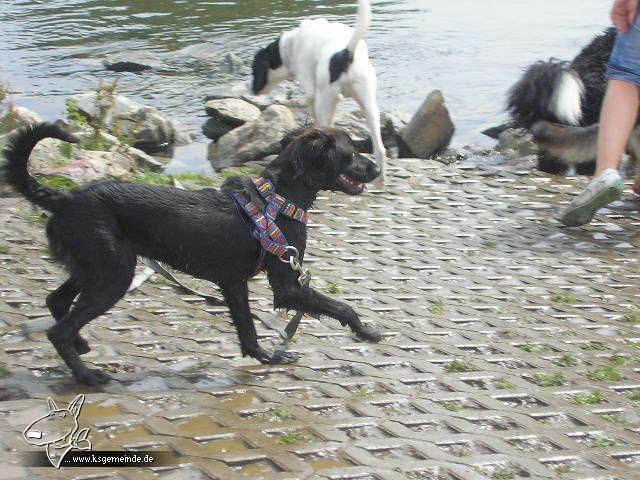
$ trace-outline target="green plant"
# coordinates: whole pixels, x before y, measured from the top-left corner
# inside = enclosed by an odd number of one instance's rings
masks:
[[[1,364],[0,362],[0,378],[2,378],[8,376],[10,373],[9,367],[5,364]]]
[[[537,384],[543,387],[556,386],[563,385],[566,381],[562,373],[555,373],[549,374],[537,373],[532,376],[533,381]]]
[[[67,177],[62,176],[58,175],[49,176],[37,175],[33,176],[43,185],[48,186],[55,189],[68,191],[76,188],[80,185]]]
[[[8,254],[10,251],[9,247],[5,245],[0,245],[0,254]]]
[[[456,412],[464,410],[464,405],[459,401],[445,401],[439,403],[446,409],[450,411]]]
[[[575,467],[571,465],[563,465],[559,466],[554,469],[556,473],[561,474],[559,475],[570,473],[575,471]]]
[[[615,354],[609,357],[609,361],[617,365],[624,365],[630,361],[631,360],[627,357],[619,354]]]
[[[497,389],[502,389],[509,390],[515,388],[515,385],[508,381],[503,379],[495,379],[493,382],[494,387]]]
[[[574,366],[578,365],[579,361],[578,358],[569,354],[566,354],[559,358],[552,361],[555,365],[566,367]]]
[[[619,444],[620,443],[616,440],[611,438],[605,437],[600,437],[596,439],[595,439],[592,445],[592,446],[597,447],[602,447],[615,446]]]
[[[327,292],[331,294],[338,294],[342,293],[342,288],[338,285],[334,283],[330,283],[327,288]]]
[[[621,381],[624,377],[622,373],[621,373],[613,367],[607,366],[603,367],[599,367],[592,370],[584,373],[584,376],[591,380],[598,381]]]
[[[161,173],[149,171],[144,171],[140,172],[137,172],[132,175],[130,180],[152,185],[167,186],[171,186],[173,183],[171,177],[168,175]]]
[[[173,176],[179,181],[190,181],[194,183],[199,186],[206,187],[216,186],[219,182],[214,178],[209,177],[199,174],[180,174]]]
[[[442,300],[438,300],[432,304],[429,308],[428,310],[431,314],[436,315],[443,315],[445,312],[444,303]]]
[[[277,421],[292,420],[296,417],[290,412],[284,409],[276,408],[269,411],[268,419],[271,421]]]
[[[29,272],[26,268],[22,267],[19,267],[15,269],[15,272],[19,274],[28,274]]]
[[[450,362],[445,365],[445,370],[449,373],[462,372],[466,372],[475,370],[471,365],[459,359],[456,359]]]
[[[600,414],[600,417],[609,422],[618,425],[624,425],[628,423],[624,418],[621,413],[609,413],[607,414]]]
[[[571,402],[578,405],[590,404],[594,404],[601,403],[605,401],[606,397],[604,393],[599,391],[594,391],[587,394],[578,394],[571,397]]]
[[[73,149],[73,144],[71,143],[66,142],[62,142],[58,144],[58,150],[62,156],[68,159],[70,159],[72,155]],[[64,165],[54,165],[57,167],[61,166],[65,166],[67,163],[66,161]],[[57,162],[55,163],[59,163],[61,162]]]
[[[627,323],[640,323],[640,315],[636,312],[630,312],[625,314],[624,314],[620,321]]]
[[[580,345],[581,349],[586,350],[607,350],[610,348],[605,345],[597,342],[587,342]]]
[[[541,345],[527,343],[522,345],[518,345],[517,347],[527,352],[531,353],[536,352],[540,352],[545,350],[545,346]]]
[[[639,401],[640,399],[640,388],[639,388],[632,390],[633,391],[627,393],[626,395],[630,400]]]
[[[556,294],[552,295],[552,297],[553,302],[571,304],[579,302],[581,300],[573,295],[569,294]]]
[[[309,443],[315,441],[316,437],[312,434],[308,432],[299,430],[293,430],[284,433],[280,436],[278,438],[277,442],[284,445],[290,445],[302,443]]]
[[[506,470],[495,470],[491,476],[491,478],[498,480],[511,480],[516,478],[514,474]]]

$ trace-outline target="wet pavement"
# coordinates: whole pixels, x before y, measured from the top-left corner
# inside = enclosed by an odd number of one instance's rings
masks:
[[[110,372],[116,379],[102,389],[77,386],[42,333],[24,336],[19,324],[48,314],[43,298],[63,280],[63,271],[50,260],[41,227],[24,200],[0,199],[0,364],[7,365],[0,373],[0,478],[181,480],[290,479],[390,480],[411,479],[452,480],[543,478],[626,480],[640,478],[640,277],[638,266],[640,203],[628,193],[586,228],[565,229],[553,217],[585,183],[585,178],[555,177],[531,171],[486,175],[478,168],[408,160],[394,162],[387,191],[371,191],[360,197],[327,194],[312,212],[307,264],[313,270],[313,286],[353,305],[367,323],[377,324],[386,338],[379,344],[360,343],[334,320],[305,318],[291,349],[303,355],[295,366],[263,366],[240,356],[234,329],[224,308],[212,307],[154,277],[83,331],[93,348],[85,361]],[[47,396],[64,406],[78,393],[87,393],[78,423],[89,428],[94,450],[153,450],[170,452],[176,465],[159,468],[42,468],[22,466],[20,454],[32,450],[21,437],[23,429],[46,410]],[[252,307],[268,311],[272,300],[264,275],[250,283]],[[279,335],[258,325],[262,346],[279,346]]]

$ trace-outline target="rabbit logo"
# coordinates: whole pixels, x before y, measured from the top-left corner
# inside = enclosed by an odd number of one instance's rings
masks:
[[[65,410],[58,407],[52,398],[47,399],[49,412],[32,422],[23,432],[23,436],[29,444],[39,446],[46,446],[46,456],[54,467],[59,468],[66,454],[72,449],[91,450],[92,446],[90,440],[88,440],[89,428],[79,429],[78,417],[85,398],[84,394],[78,394]]]

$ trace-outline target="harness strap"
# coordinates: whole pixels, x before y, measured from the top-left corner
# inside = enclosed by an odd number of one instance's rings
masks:
[[[308,222],[308,213],[302,209],[275,192],[275,188],[270,180],[261,177],[253,180],[257,190],[267,203],[264,212],[257,205],[242,194],[231,194],[234,199],[250,218],[255,228],[251,232],[252,236],[257,239],[262,247],[256,272],[257,275],[264,267],[266,251],[280,258],[287,252],[288,243],[284,235],[276,223],[277,215],[282,214],[304,224]]]

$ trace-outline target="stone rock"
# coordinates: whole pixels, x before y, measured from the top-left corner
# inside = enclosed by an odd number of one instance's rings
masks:
[[[449,144],[455,130],[444,102],[442,93],[438,90],[431,92],[411,121],[402,131],[400,137],[399,153],[401,158],[414,157],[425,159],[444,150]]]
[[[236,54],[232,53],[228,53],[225,57],[223,61],[223,65],[226,71],[231,74],[240,72],[244,70],[245,64]]]
[[[120,94],[116,94],[111,98],[97,98],[97,92],[90,92],[82,94],[74,95],[69,98],[79,109],[81,113],[90,119],[97,118],[100,109],[106,109],[105,122],[113,134],[116,129],[119,135],[132,138],[135,146],[150,151],[162,149],[175,144],[185,144],[190,142],[190,136],[179,123],[164,116],[155,107],[145,106]]]
[[[290,109],[281,105],[272,105],[263,112],[258,120],[248,122],[222,136],[218,141],[215,148],[210,157],[211,163],[216,172],[224,168],[243,164],[249,161],[261,159],[266,156],[278,153],[281,149],[280,141],[284,134],[296,127],[294,116]]]
[[[528,129],[520,128],[513,128],[502,131],[499,135],[496,150],[506,155],[524,156],[537,154],[539,149],[531,133]]]
[[[205,103],[205,110],[208,115],[217,119],[233,127],[239,126],[249,121],[257,120],[260,116],[261,112],[259,108],[243,100],[235,98],[228,98],[224,99],[216,99],[210,100]]]
[[[151,69],[162,70],[166,70],[170,67],[152,53],[144,51],[130,50],[107,56],[103,61],[104,66],[109,70],[120,72],[138,72]]]
[[[214,142],[234,128],[227,124],[221,121],[216,118],[210,118],[202,125],[202,133],[208,138],[214,141]]]
[[[3,131],[9,132],[15,129],[31,124],[41,122],[42,118],[36,113],[31,111],[24,107],[14,105],[7,101],[0,109],[0,124]]]

